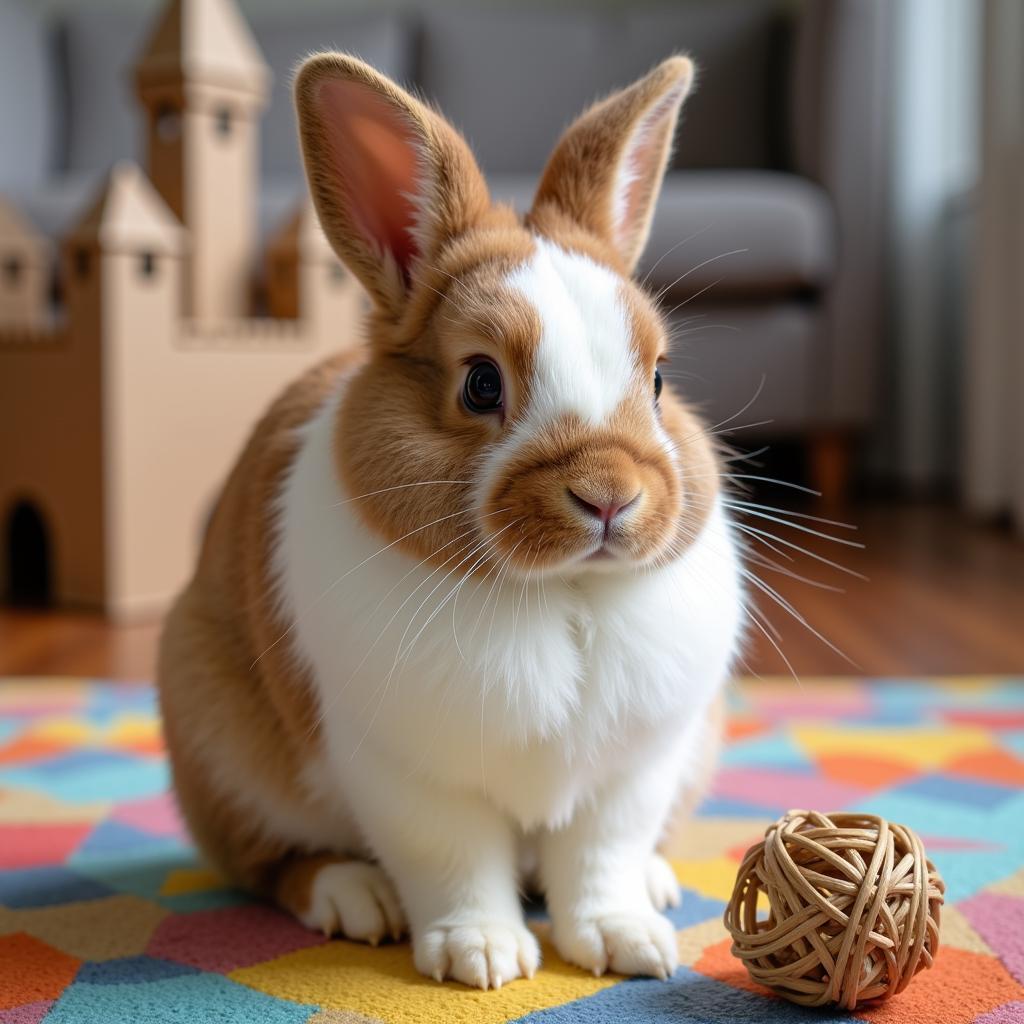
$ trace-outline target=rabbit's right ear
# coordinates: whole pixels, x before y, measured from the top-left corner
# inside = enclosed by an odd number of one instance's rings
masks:
[[[542,174],[531,217],[546,206],[553,207],[605,242],[618,255],[624,272],[631,275],[644,248],[667,164],[680,107],[693,86],[694,64],[683,55],[666,59],[639,81],[595,104],[565,131]]]
[[[464,139],[440,116],[362,61],[344,54],[324,53],[312,56],[301,65],[294,85],[303,155],[310,189],[323,229],[334,250],[362,283],[386,316],[399,317],[421,264],[428,264],[448,241],[472,227],[491,205],[483,177]]]

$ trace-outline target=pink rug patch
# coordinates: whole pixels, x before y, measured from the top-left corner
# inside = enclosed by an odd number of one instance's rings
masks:
[[[974,929],[1000,958],[1007,969],[1018,981],[1024,983],[1024,898],[987,892],[981,892],[957,905]]]
[[[39,1024],[53,1005],[53,1001],[41,1001],[0,1011],[0,1024]]]
[[[255,905],[195,912],[165,919],[158,927],[146,949],[147,955],[190,965],[202,970],[224,974],[239,968],[267,961],[297,950],[325,943],[327,937],[305,928],[289,915],[269,907]]]
[[[961,850],[968,851],[972,850],[981,851],[999,851],[1005,848],[1003,844],[979,840],[972,840],[960,837],[934,836],[925,834],[920,836],[922,842],[927,850],[945,850],[954,851]]]
[[[1004,710],[978,711],[963,709],[952,709],[942,713],[944,719],[958,725],[976,725],[992,730],[1015,730],[1024,729],[1024,712]]]
[[[156,796],[129,802],[120,805],[112,817],[115,821],[132,826],[149,834],[185,838],[186,830],[178,812],[173,796],[168,792]]]
[[[977,1019],[976,1024],[1020,1024],[1024,1019],[1024,1001],[1017,1001],[1004,1005]]]
[[[55,696],[50,699],[39,698],[9,703],[0,700],[0,712],[6,718],[39,718],[48,715],[76,714],[84,709],[84,701],[78,698]]]
[[[826,695],[796,690],[788,685],[785,691],[777,691],[767,687],[761,690],[752,687],[749,693],[754,712],[758,718],[771,720],[784,719],[792,721],[810,719],[863,718],[870,717],[876,710],[872,695],[866,689],[848,690]]]
[[[858,802],[866,797],[868,790],[823,778],[817,775],[781,770],[737,768],[724,770],[718,774],[712,789],[712,795],[768,809],[783,807],[800,807],[821,808],[827,811],[839,809]]]
[[[3,827],[3,842],[0,846],[0,869],[5,870],[40,866],[61,863],[71,855],[79,844],[93,829],[93,823],[63,825],[12,825]]]

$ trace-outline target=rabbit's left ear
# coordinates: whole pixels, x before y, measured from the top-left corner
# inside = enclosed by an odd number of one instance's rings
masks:
[[[533,205],[533,214],[539,218],[543,207],[552,206],[613,247],[627,273],[632,273],[644,247],[668,160],[679,110],[691,87],[695,69],[690,59],[678,56],[666,60],[633,85],[595,104],[566,130],[546,165]]]
[[[310,56],[296,73],[295,94],[302,148],[310,190],[327,239],[387,316],[397,320],[404,310],[413,279],[422,265],[434,260],[443,246],[482,219],[490,204],[487,188],[468,146],[456,130],[439,115],[369,65],[352,55],[328,52]]]

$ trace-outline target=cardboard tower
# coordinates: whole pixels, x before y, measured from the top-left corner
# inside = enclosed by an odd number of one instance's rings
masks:
[[[269,85],[269,71],[232,0],[170,0],[136,67],[136,88],[146,116],[149,176],[132,163],[118,164],[92,205],[61,243],[59,276],[64,307],[55,313],[48,308],[49,245],[0,199],[0,574],[0,595],[101,608],[115,619],[161,613],[189,576],[206,517],[245,437],[272,397],[305,368],[358,338],[362,294],[327,246],[308,200],[303,200],[264,253],[270,318],[249,317],[254,272],[259,114]]]

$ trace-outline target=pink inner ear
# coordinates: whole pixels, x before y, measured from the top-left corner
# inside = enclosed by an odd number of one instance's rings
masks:
[[[391,253],[406,276],[418,251],[412,231],[416,224],[416,208],[408,197],[418,193],[420,187],[416,137],[399,111],[376,91],[358,82],[334,80],[323,82],[318,91],[331,157],[346,196],[345,200],[352,220],[368,241],[383,251]]]

